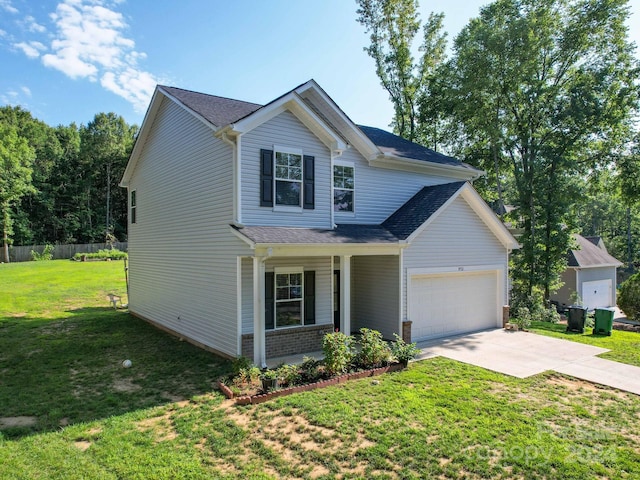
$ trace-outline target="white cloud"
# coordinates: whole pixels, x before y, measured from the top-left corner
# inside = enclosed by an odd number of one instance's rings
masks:
[[[26,86],[21,86],[20,89],[26,96],[31,97],[32,94],[30,89]]]
[[[46,32],[46,28],[36,22],[34,17],[30,16],[26,16],[28,17],[25,17],[24,21],[29,31],[37,33],[44,33]]]
[[[15,14],[19,13],[18,9],[16,8],[12,5],[10,0],[0,0],[0,8],[10,13]]]
[[[46,50],[46,46],[39,42],[35,41],[25,42],[14,43],[13,46],[17,48],[23,52],[27,57],[32,58],[36,58],[40,56],[40,52]]]
[[[114,9],[121,0],[62,0],[50,16],[54,26],[48,52],[40,57],[45,66],[59,70],[72,79],[83,79],[95,82],[99,80],[103,88],[120,96],[132,104],[137,111],[144,112],[157,82],[155,76],[139,67],[138,62],[146,59],[146,54],[135,50],[135,41],[126,35],[129,27],[123,15]],[[48,48],[37,42],[21,42],[13,45],[30,58],[38,57]],[[28,30],[34,33],[46,33],[46,28],[36,22],[33,17],[26,17],[24,23]],[[8,0],[0,0],[0,6],[10,5]]]

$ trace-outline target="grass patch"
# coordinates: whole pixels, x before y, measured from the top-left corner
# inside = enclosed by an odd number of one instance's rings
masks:
[[[14,300],[0,297],[0,417],[36,418],[35,426],[0,428],[0,478],[99,479],[186,479],[365,478],[370,479],[469,478],[567,478],[640,478],[639,397],[558,374],[545,374],[522,380],[439,357],[411,364],[407,370],[289,396],[256,406],[236,407],[211,388],[214,380],[229,367],[227,362],[167,335],[108,305],[105,293],[125,293],[122,265],[115,262],[79,263],[58,261],[0,266],[0,289],[22,296],[27,289],[34,293],[37,307],[22,303],[18,316],[11,310]],[[130,370],[119,366],[124,357],[134,361]],[[62,278],[59,289],[51,278]]]
[[[632,365],[640,366],[640,334],[636,332],[631,332],[614,329],[611,336],[601,335],[592,335],[593,328],[585,328],[585,332],[582,334],[575,332],[566,332],[566,325],[543,322],[533,322],[529,329],[533,332],[549,336],[610,349],[610,352],[599,355],[599,357]]]

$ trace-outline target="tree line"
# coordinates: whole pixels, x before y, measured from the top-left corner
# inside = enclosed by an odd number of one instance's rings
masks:
[[[86,125],[50,126],[32,116],[30,112],[20,107],[4,106],[0,108],[0,222],[3,238],[2,261],[8,262],[8,245],[90,243],[120,240],[127,241],[127,204],[126,191],[118,186],[132,148],[139,127],[127,124],[123,118],[113,113],[99,113]]]
[[[640,136],[637,126],[640,86],[639,64],[626,30],[629,8],[627,0],[498,0],[483,7],[455,38],[449,51],[442,14],[432,13],[422,26],[417,0],[358,0],[358,20],[370,36],[370,45],[364,49],[375,61],[376,73],[395,107],[392,125],[397,134],[441,152],[450,154],[488,173],[474,185],[505,221],[522,230],[519,240],[523,247],[512,254],[515,295],[549,299],[550,292],[559,287],[559,273],[566,267],[568,250],[572,245],[572,233],[602,236],[611,253],[632,269],[639,259]]]

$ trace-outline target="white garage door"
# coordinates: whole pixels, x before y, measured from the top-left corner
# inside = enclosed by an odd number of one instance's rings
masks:
[[[412,340],[417,341],[449,335],[475,331],[498,326],[499,306],[497,280],[497,271],[433,275],[415,275],[411,277],[411,285],[409,291],[409,318],[412,322]]]
[[[593,281],[587,282],[583,282],[582,287],[582,295],[583,305],[591,309],[589,310],[602,307],[610,307],[612,302],[612,282],[610,278],[606,280]]]

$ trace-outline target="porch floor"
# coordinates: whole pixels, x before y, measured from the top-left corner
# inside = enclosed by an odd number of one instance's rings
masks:
[[[321,360],[325,357],[322,351],[316,351],[302,354],[298,354],[286,356],[270,358],[266,360],[267,367],[272,368],[276,367],[282,364],[301,364],[304,357],[308,357],[313,358],[317,360]]]

